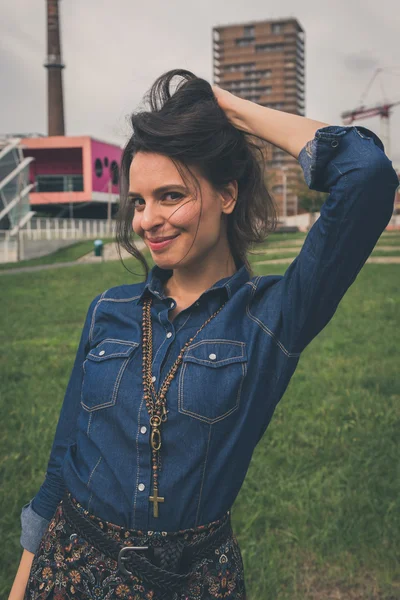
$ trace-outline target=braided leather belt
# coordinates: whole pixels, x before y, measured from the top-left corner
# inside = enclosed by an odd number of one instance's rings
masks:
[[[182,586],[190,579],[198,575],[194,572],[187,570],[194,561],[201,558],[218,547],[232,534],[231,521],[231,515],[229,510],[223,523],[214,531],[197,542],[186,544],[181,540],[166,542],[162,547],[150,546],[124,546],[106,534],[89,519],[79,512],[70,499],[66,489],[62,501],[62,509],[66,520],[71,529],[107,556],[117,562],[119,570],[127,576],[136,574],[153,586],[158,586],[162,594],[159,598],[171,599],[168,591],[179,592]],[[127,566],[131,567],[135,572],[128,570]]]

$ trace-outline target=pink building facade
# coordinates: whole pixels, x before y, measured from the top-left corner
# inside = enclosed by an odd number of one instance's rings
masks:
[[[77,204],[90,202],[103,203],[117,203],[119,196],[119,169],[122,151],[119,146],[101,141],[87,136],[54,136],[50,137],[24,138],[22,141],[24,157],[30,157],[35,158],[30,165],[30,182],[35,184],[34,191],[30,192],[30,206],[60,204]]]

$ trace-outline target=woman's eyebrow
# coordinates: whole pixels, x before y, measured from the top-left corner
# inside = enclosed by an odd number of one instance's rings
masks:
[[[187,190],[184,186],[177,184],[169,184],[157,188],[153,190],[153,195],[159,194],[163,192],[167,191],[173,188],[174,189],[179,189],[186,192]],[[137,192],[132,191],[128,191],[128,196],[141,196],[141,194]]]

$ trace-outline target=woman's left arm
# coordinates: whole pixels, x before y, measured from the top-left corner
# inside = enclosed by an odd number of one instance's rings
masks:
[[[285,322],[282,332],[292,353],[300,353],[331,319],[345,293],[355,280],[392,217],[396,190],[399,185],[399,180],[391,162],[385,154],[383,145],[379,137],[367,128],[361,127],[328,126],[317,130],[313,139],[307,142],[299,155],[299,160],[308,188],[329,194],[320,210],[320,215],[309,231],[299,254],[288,268],[276,290],[280,295],[280,302]]]
[[[328,126],[328,124],[297,115],[265,107],[248,100],[239,97],[217,86],[211,86],[219,104],[224,111],[229,120],[237,129],[269,142],[287,152],[297,159],[306,142],[314,137],[316,130]]]
[[[269,110],[250,102],[253,106],[243,112],[240,118],[241,125],[297,156],[309,189],[330,193],[320,210],[320,215],[309,231],[299,254],[286,270],[284,276],[259,277],[247,313],[279,346],[287,358],[296,358],[332,318],[342,298],[359,273],[389,222],[393,212],[395,193],[400,182],[391,162],[385,154],[383,144],[376,134],[364,127],[324,126],[314,129],[316,122],[299,116],[282,113],[276,117],[283,126],[283,134],[277,131]],[[291,127],[297,120],[300,132],[291,131]],[[224,101],[228,102],[232,112],[232,100],[224,95]],[[287,138],[294,135],[294,141]]]

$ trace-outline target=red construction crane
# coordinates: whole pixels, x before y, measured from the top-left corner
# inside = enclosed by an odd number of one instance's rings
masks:
[[[364,99],[377,75],[385,69],[379,68],[376,69],[372,78],[366,89],[362,95],[360,100],[360,104],[358,108],[348,111],[343,112],[341,115],[344,125],[347,125],[358,119],[362,119],[379,115],[381,118],[381,134],[380,136],[385,147],[385,151],[388,156],[390,156],[390,112],[393,107],[400,104],[400,101],[392,102],[385,101],[382,103],[369,108],[364,105]]]

